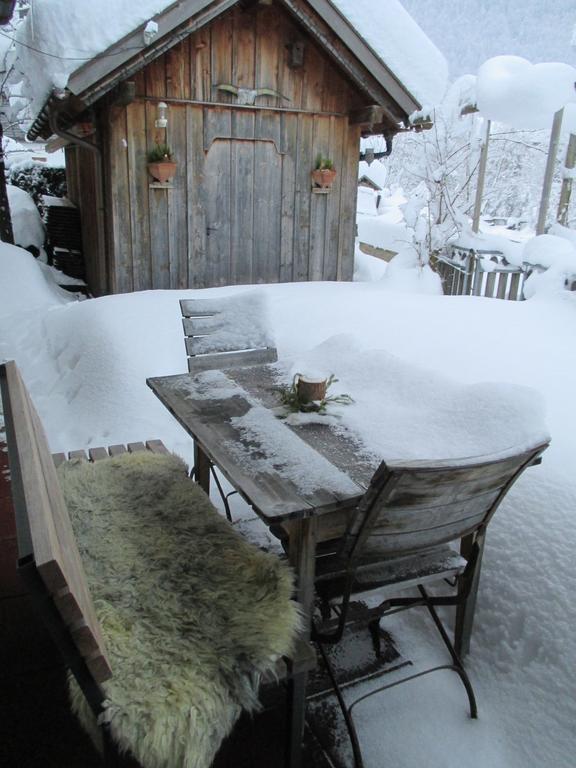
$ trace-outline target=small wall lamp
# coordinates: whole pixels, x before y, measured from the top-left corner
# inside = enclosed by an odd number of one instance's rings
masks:
[[[155,122],[155,127],[164,129],[168,126],[167,112],[168,106],[164,101],[159,102],[157,107],[158,111],[158,117]]]

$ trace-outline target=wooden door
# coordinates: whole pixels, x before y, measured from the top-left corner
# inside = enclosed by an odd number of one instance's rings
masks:
[[[207,285],[219,285],[262,282],[275,282],[279,281],[281,208],[282,200],[282,157],[273,141],[254,138],[216,137],[207,150],[204,173],[204,202],[206,226]]]

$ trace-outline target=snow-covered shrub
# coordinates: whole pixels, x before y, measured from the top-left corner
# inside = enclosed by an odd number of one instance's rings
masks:
[[[57,197],[64,197],[67,191],[65,169],[39,165],[38,163],[29,162],[10,169],[9,183],[24,190],[30,194],[38,207],[42,212],[41,195],[49,195]]]

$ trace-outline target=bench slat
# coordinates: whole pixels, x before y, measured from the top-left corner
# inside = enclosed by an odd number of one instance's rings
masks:
[[[90,460],[93,462],[109,458],[109,455],[107,451],[104,447],[95,447],[97,448],[92,448],[88,450]]]
[[[159,454],[168,454],[168,450],[162,441],[157,439],[153,439],[155,440],[150,440],[146,441],[146,446],[152,453]]]
[[[111,457],[115,457],[123,454],[127,452],[126,446],[120,444],[110,445],[108,450]]]
[[[85,450],[75,450],[69,452],[69,458],[70,460],[74,459],[85,460],[83,461],[88,461],[88,456]]]
[[[67,460],[66,454],[62,452],[58,453],[51,454],[56,468],[58,468],[61,464]]]
[[[128,443],[127,448],[130,453],[134,453],[146,451],[146,447],[144,443],[142,442],[134,442],[132,443]]]

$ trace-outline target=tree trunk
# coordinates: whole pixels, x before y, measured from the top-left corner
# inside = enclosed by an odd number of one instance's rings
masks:
[[[3,129],[0,121],[0,239],[5,242],[14,244],[14,238],[9,204],[6,185],[6,177],[4,160],[3,141]]]

